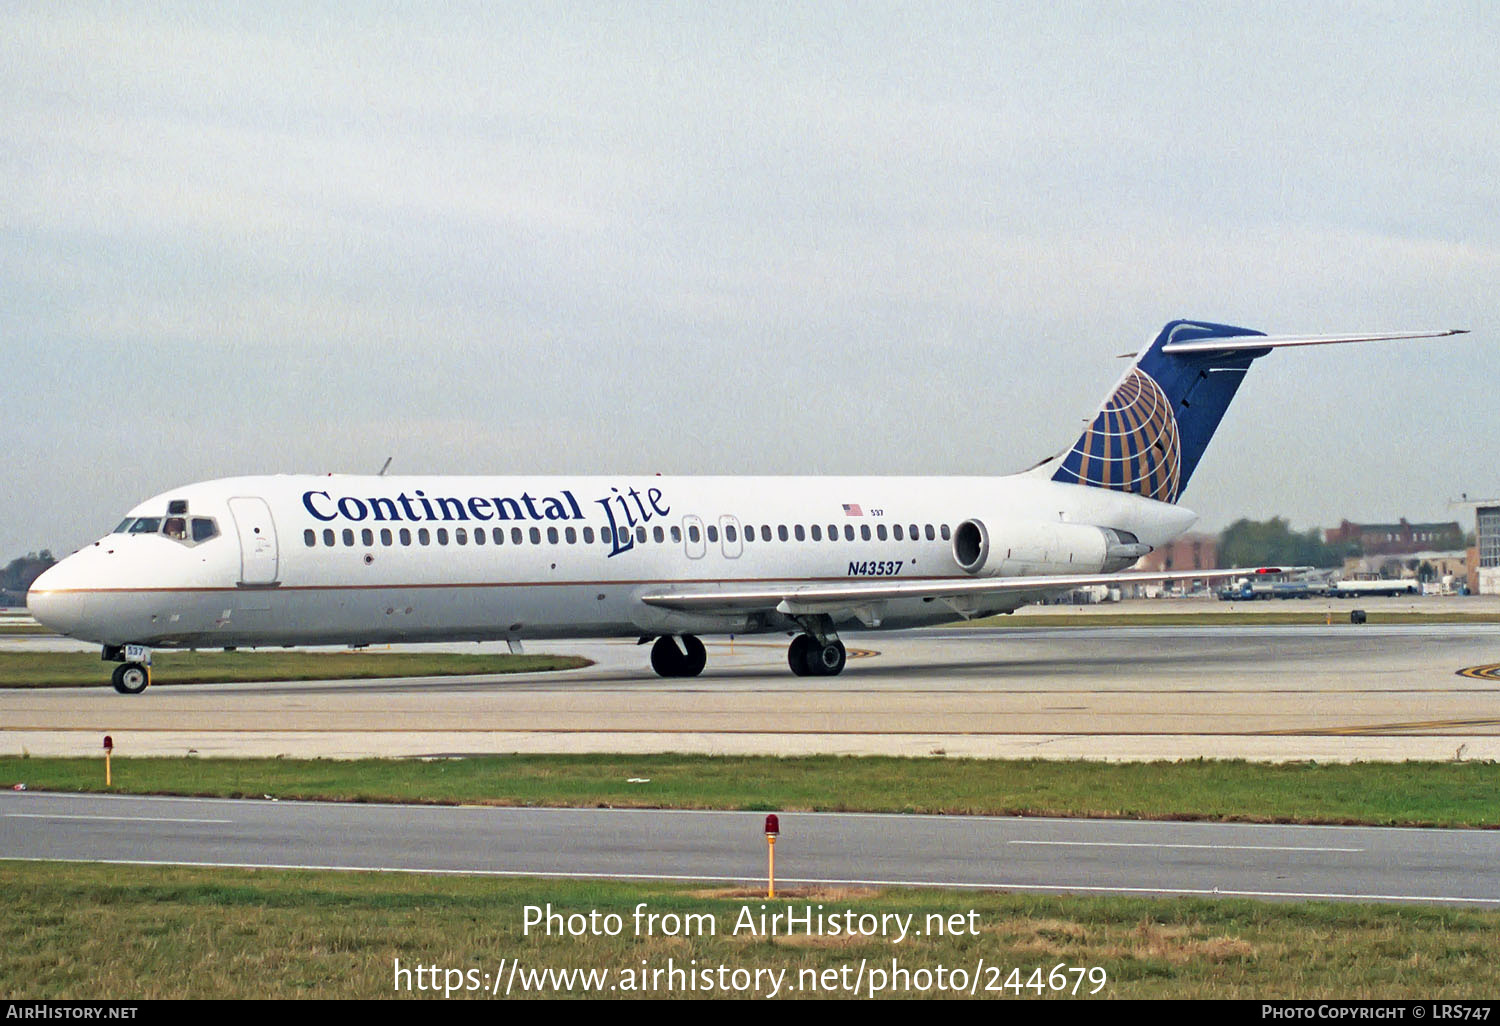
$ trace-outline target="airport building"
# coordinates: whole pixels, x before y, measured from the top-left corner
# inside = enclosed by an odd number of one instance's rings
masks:
[[[1500,594],[1500,503],[1492,502],[1476,506],[1476,566],[1472,586],[1478,594]]]
[[[1324,536],[1328,545],[1357,544],[1365,557],[1388,555],[1412,555],[1423,552],[1460,550],[1464,548],[1464,530],[1457,521],[1438,523],[1411,523],[1404,518],[1395,523],[1356,524],[1344,519],[1337,528],[1326,529]]]

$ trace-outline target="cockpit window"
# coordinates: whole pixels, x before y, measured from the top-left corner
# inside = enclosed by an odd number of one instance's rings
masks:
[[[149,517],[137,518],[129,529],[129,534],[148,534],[157,533],[161,523],[161,518]]]
[[[135,517],[127,517],[114,529],[112,533],[127,533],[128,529],[134,523]]]
[[[212,519],[196,517],[192,519],[192,538],[194,542],[203,542],[217,536],[219,532],[216,523]]]
[[[176,540],[185,540],[187,536],[187,522],[185,517],[173,516],[166,519],[161,532],[167,537]]]

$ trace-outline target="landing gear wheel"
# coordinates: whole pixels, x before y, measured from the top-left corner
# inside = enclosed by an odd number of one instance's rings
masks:
[[[120,665],[113,671],[112,682],[116,691],[122,694],[138,694],[145,690],[150,681],[148,668],[140,663],[128,662]]]
[[[840,641],[835,640],[825,646],[812,645],[809,657],[810,668],[815,676],[836,676],[843,670],[847,659],[845,647]]]
[[[706,666],[706,648],[696,636],[682,634],[681,641],[686,653],[679,649],[677,644],[671,636],[660,636],[652,646],[651,659],[653,669],[660,677],[697,677]]]
[[[695,677],[701,674],[706,665],[706,649],[702,642],[695,635],[682,635],[681,639],[686,651],[686,660],[681,676]]]
[[[798,676],[808,676],[814,673],[811,658],[812,653],[816,647],[814,640],[807,634],[798,634],[790,644],[788,652],[788,664],[793,673]]]
[[[661,677],[668,678],[682,676],[686,658],[679,650],[672,637],[664,636],[657,638],[651,649],[651,664],[654,671]]]

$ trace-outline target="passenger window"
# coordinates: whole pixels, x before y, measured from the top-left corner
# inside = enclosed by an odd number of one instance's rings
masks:
[[[531,544],[536,545],[540,544],[541,540],[540,531],[536,526],[529,529],[529,535]]]
[[[404,528],[399,530],[399,540],[402,546],[409,546],[411,543],[411,533],[409,529]]]
[[[870,529],[868,525],[861,525],[860,530],[861,539],[865,541],[869,541],[871,537]]]
[[[745,525],[743,528],[743,540],[746,542],[753,542],[756,538],[756,528],[752,525]]]
[[[768,542],[772,540],[772,531],[770,525],[760,525],[760,539],[763,541]]]
[[[837,525],[829,524],[827,531],[827,538],[830,542],[837,541],[839,533]]]
[[[725,540],[728,542],[735,542],[738,540],[736,528],[732,525],[725,525]]]
[[[628,529],[624,527],[618,527],[616,530],[616,541],[618,546],[623,548],[630,544],[630,535]]]
[[[892,529],[895,541],[904,541],[904,532],[903,525],[897,523]]]
[[[951,537],[950,525],[944,524],[941,527],[941,536],[944,541],[948,541]]]
[[[374,545],[374,535],[371,529],[366,528],[362,530],[361,535],[362,544],[367,547]]]
[[[933,525],[927,524],[925,527],[925,534],[926,540],[931,541],[935,539],[935,533]]]
[[[438,545],[445,546],[448,544],[449,540],[448,532],[446,528],[440,528],[436,530],[436,538]]]
[[[822,541],[822,530],[820,525],[815,524],[811,526],[811,536],[813,541]]]
[[[876,533],[878,540],[883,541],[887,540],[887,530],[885,524],[881,524],[876,526]]]
[[[347,547],[352,547],[355,543],[355,538],[353,530],[345,528],[342,532],[342,536],[343,544]]]
[[[457,545],[467,545],[467,531],[463,528],[459,528],[454,530],[454,539]]]
[[[549,526],[546,531],[547,540],[549,544],[556,545],[559,539],[559,535],[557,530],[555,527]]]
[[[793,531],[795,539],[800,542],[805,540],[805,533],[803,525],[797,524],[799,525],[794,525]]]
[[[713,525],[709,525],[706,529],[709,542],[718,542],[718,534],[717,527]]]
[[[853,525],[846,524],[844,527],[844,536],[846,541],[853,541],[855,536]]]
[[[565,529],[564,534],[565,539],[568,544],[572,545],[577,543],[577,533],[575,528],[570,526]]]
[[[485,545],[487,536],[485,529],[477,528],[473,532],[473,543],[476,545]]]
[[[323,540],[325,545],[331,547],[335,545],[335,532],[331,529],[325,529],[323,532]]]
[[[689,541],[696,543],[700,541],[700,531],[698,525],[690,525],[688,529],[688,535]]]
[[[304,540],[307,547],[314,547],[316,543],[316,535],[315,531],[311,529],[304,530]]]
[[[682,539],[680,526],[672,526],[670,529],[670,534],[671,538],[674,543],[681,543]]]
[[[587,525],[582,532],[582,538],[584,543],[588,544],[592,544],[595,540],[593,527]]]
[[[209,540],[218,535],[217,525],[212,519],[204,518],[193,518],[192,523],[192,533],[194,542],[201,542]]]
[[[425,528],[420,528],[417,533],[417,538],[421,546],[429,546],[431,540],[429,530]]]
[[[387,528],[383,528],[380,533],[381,543],[382,545],[387,547],[391,546],[393,542],[393,538],[391,530]]]
[[[641,543],[645,543],[647,539],[647,533],[644,525],[636,528],[637,540]]]
[[[518,526],[511,529],[511,539],[513,544],[519,545],[523,543],[523,532]]]
[[[786,525],[782,524],[777,526],[777,536],[780,541],[784,542],[788,540],[789,536]]]
[[[504,528],[497,527],[492,530],[492,537],[494,544],[499,545],[504,544],[505,536]]]
[[[653,538],[655,542],[660,543],[665,542],[665,534],[663,529],[659,524],[653,528]]]

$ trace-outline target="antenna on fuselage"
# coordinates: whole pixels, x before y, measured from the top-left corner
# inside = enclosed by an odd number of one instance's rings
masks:
[[[384,476],[389,468],[393,460],[393,456],[388,456],[377,476]]]

